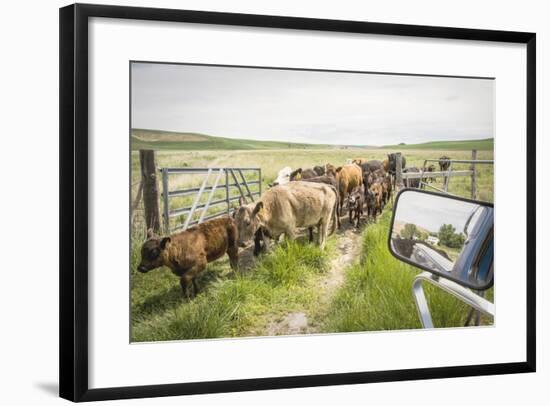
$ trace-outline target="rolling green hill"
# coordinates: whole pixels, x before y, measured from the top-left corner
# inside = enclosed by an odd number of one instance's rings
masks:
[[[131,146],[132,150],[146,149],[163,150],[244,150],[267,149],[304,149],[337,148],[337,146],[316,144],[294,143],[274,141],[264,141],[218,137],[195,133],[183,133],[166,131],[139,129],[132,129]]]
[[[131,146],[132,150],[146,149],[163,150],[249,150],[282,149],[336,149],[345,147],[337,145],[297,143],[277,141],[265,141],[219,137],[196,133],[141,129],[132,129]],[[494,138],[477,140],[449,141],[435,141],[417,144],[407,144],[389,145],[380,147],[370,146],[349,146],[344,148],[353,148],[404,150],[418,149],[423,150],[493,150],[494,144]]]
[[[438,141],[416,144],[403,144],[383,146],[382,149],[393,149],[408,150],[412,149],[427,150],[470,150],[474,149],[481,150],[494,150],[494,138],[486,138],[488,139],[452,141]]]

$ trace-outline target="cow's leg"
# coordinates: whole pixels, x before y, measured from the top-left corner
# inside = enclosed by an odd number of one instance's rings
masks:
[[[319,225],[319,245],[321,249],[324,249],[326,241],[328,230],[328,222],[323,220],[322,219]]]
[[[313,233],[313,227],[308,227],[309,237],[309,242],[312,243],[314,238]]]
[[[236,270],[238,267],[238,258],[239,260],[238,251],[238,247],[236,246],[232,246],[228,248],[227,253],[229,257],[230,266],[232,270]]]
[[[350,224],[353,224],[353,211],[349,205],[348,206],[349,216],[349,220]]]
[[[253,254],[254,256],[258,256],[260,253],[262,249],[261,244],[262,239],[263,241],[263,232],[261,227],[256,231],[254,241],[254,249]]]
[[[270,237],[266,234],[268,233],[263,232],[262,234],[263,244],[264,244],[263,248],[264,252],[268,252],[270,247]]]
[[[190,299],[191,295],[189,289],[189,285],[190,285],[193,278],[188,275],[189,274],[185,274],[180,277],[180,285],[182,289],[182,293],[184,298]]]
[[[296,238],[294,229],[290,228],[287,228],[285,231],[285,235],[288,240],[295,240],[295,238]]]
[[[195,297],[198,292],[198,288],[194,279],[206,268],[207,262],[205,254],[204,256],[200,256],[194,266],[191,268],[180,277],[180,286],[182,287],[183,295],[189,299],[192,297]],[[193,294],[191,295],[189,291],[190,284],[193,286]]]
[[[338,202],[336,206],[336,212],[337,226],[339,230],[341,227],[341,218],[340,220],[341,206],[339,202]]]

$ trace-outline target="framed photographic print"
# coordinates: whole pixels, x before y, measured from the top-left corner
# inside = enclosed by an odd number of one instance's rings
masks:
[[[73,401],[85,401],[528,372],[535,371],[535,36],[529,33],[241,14],[78,4],[60,9],[60,396]]]

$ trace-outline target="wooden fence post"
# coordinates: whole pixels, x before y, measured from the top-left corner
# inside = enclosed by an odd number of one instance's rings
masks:
[[[396,190],[399,190],[404,187],[402,177],[402,156],[400,152],[397,152],[395,155],[396,162],[395,171],[395,180]]]
[[[156,233],[160,233],[159,191],[158,186],[156,169],[155,154],[153,150],[139,150],[141,174],[143,186],[143,197],[146,225],[147,229],[151,228]]]
[[[471,198],[475,200],[476,198],[477,200],[477,179],[476,166],[473,162],[470,166],[470,170],[472,171],[471,180]],[[471,159],[475,161],[476,159],[477,161],[477,150],[473,149],[475,150],[472,150],[472,155]]]

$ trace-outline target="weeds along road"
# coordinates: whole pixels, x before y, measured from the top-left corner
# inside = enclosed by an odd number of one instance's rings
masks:
[[[319,319],[324,314],[328,313],[328,308],[336,290],[342,285],[345,279],[345,272],[347,268],[355,262],[359,260],[361,248],[361,233],[367,223],[363,221],[358,230],[346,218],[342,218],[342,226],[340,230],[337,230],[335,238],[336,252],[332,255],[327,272],[318,280],[314,289],[318,289],[320,295],[318,304],[316,317],[312,317],[307,311],[299,311],[291,312],[285,315],[270,319],[268,324],[265,329],[265,335],[286,335],[314,333],[322,332],[320,323],[313,320],[315,318]]]

